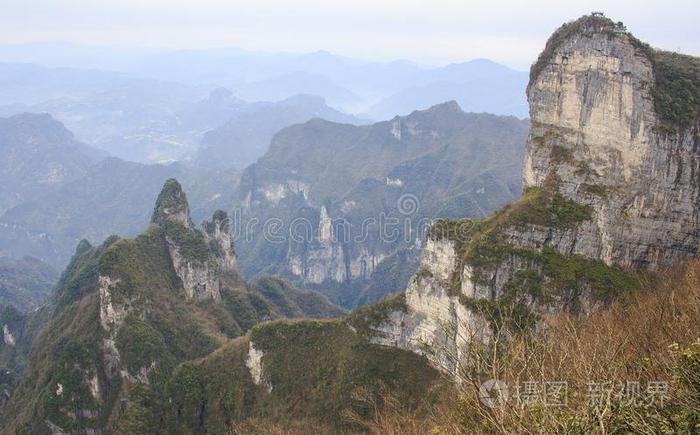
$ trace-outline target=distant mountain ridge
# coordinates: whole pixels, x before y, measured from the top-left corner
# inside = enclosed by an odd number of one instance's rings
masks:
[[[181,164],[163,165],[147,165],[125,161],[112,157],[105,158],[105,154],[77,141],[63,125],[48,115],[25,114],[0,119],[0,231],[0,249],[19,257],[27,255],[33,256],[60,268],[67,263],[75,245],[83,238],[99,243],[112,234],[134,235],[147,224],[152,200],[166,179],[176,176],[184,180],[192,189],[194,217],[200,220],[217,208],[229,205],[239,178],[236,171],[196,171]]]
[[[355,124],[362,124],[362,120],[333,109],[326,104],[323,98],[311,95],[297,95],[275,103],[256,103],[249,108],[229,117],[228,121],[204,134],[199,149],[192,159],[193,164],[205,167],[242,169],[255,161],[266,152],[273,136],[282,129],[291,125],[305,122],[313,118],[321,118],[331,121]]]
[[[0,46],[0,60],[11,62],[30,62],[55,66],[119,71],[133,78],[173,82],[211,90],[216,87],[224,87],[232,90],[237,96],[250,101],[279,101],[301,93],[322,96],[332,107],[364,117],[369,116],[376,120],[388,119],[398,114],[404,115],[415,109],[424,109],[446,100],[457,100],[465,110],[527,117],[527,107],[524,94],[528,73],[514,70],[485,59],[478,59],[437,67],[423,66],[410,61],[374,62],[348,58],[323,51],[308,53],[259,53],[236,49],[115,52],[109,48],[69,46],[57,46],[53,52],[45,46]],[[115,53],[111,57],[104,53]]]
[[[485,59],[479,59],[459,64],[452,64],[426,74],[411,87],[396,92],[384,98],[368,109],[367,114],[374,119],[385,119],[397,115],[406,115],[414,110],[426,109],[435,104],[450,100],[456,100],[465,112],[485,112],[500,115],[512,115],[521,118],[528,118],[527,102],[520,94],[526,86],[528,78],[527,73],[510,69],[504,66]]]
[[[0,184],[0,214],[12,207],[35,196],[41,192],[51,191],[66,183],[77,179],[86,173],[88,168],[105,155],[77,141],[71,132],[47,114],[21,114],[6,118],[0,118]]]
[[[30,257],[14,258],[0,251],[0,307],[8,305],[19,311],[26,312],[36,308],[48,298],[59,277],[59,273],[49,265],[35,258]]]
[[[246,232],[239,244],[242,272],[247,276],[255,276],[259,273],[280,273],[325,292],[337,303],[349,307],[377,300],[386,294],[400,290],[411,269],[420,252],[420,223],[437,217],[484,216],[518,195],[520,190],[520,171],[529,122],[510,117],[464,113],[456,102],[448,102],[389,121],[363,126],[335,123],[318,119],[286,128],[275,136],[267,153],[243,172],[237,193],[241,209],[241,228],[249,228],[252,221],[260,223],[250,233]],[[281,221],[279,233],[287,236],[295,222],[302,222],[313,237],[299,241],[285,238],[283,243],[274,243],[266,237],[262,225],[275,220]],[[401,221],[396,240],[384,240],[380,235],[379,218]],[[357,243],[364,231],[369,231],[368,236]]]
[[[186,85],[160,80],[145,79],[126,74],[68,69],[54,69],[31,65],[0,64],[0,90],[8,89],[5,101],[0,96],[0,116],[7,116],[25,112],[48,113],[66,125],[80,140],[119,158],[144,163],[164,163],[189,160],[200,148],[208,148],[214,143],[235,141],[239,152],[223,156],[233,161],[220,160],[218,155],[201,161],[226,168],[241,168],[263,154],[271,136],[283,127],[318,116],[338,121],[357,123],[361,120],[327,106],[322,97],[298,94],[308,88],[282,85],[286,94],[257,95],[257,100],[281,100],[249,102],[239,97],[248,95],[238,91],[236,96],[227,88],[195,85]],[[222,130],[213,141],[205,135],[210,130]],[[313,84],[318,81],[301,81]],[[231,158],[240,154],[240,159]]]

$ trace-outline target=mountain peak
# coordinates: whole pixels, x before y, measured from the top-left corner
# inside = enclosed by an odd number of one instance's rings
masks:
[[[534,81],[554,55],[557,49],[567,40],[576,35],[587,35],[604,34],[609,37],[620,34],[628,34],[626,29],[622,22],[615,22],[600,12],[593,12],[577,19],[566,23],[559,27],[548,39],[544,49],[536,61],[532,66],[530,72],[530,84]]]
[[[18,135],[22,137],[27,136],[34,135],[38,132],[43,135],[58,138],[65,140],[73,140],[73,135],[70,131],[66,129],[64,125],[48,113],[29,113],[27,112],[14,115],[4,119],[5,123],[13,126]]]
[[[465,114],[464,112],[456,101],[453,100],[434,105],[426,109],[414,111],[406,117],[397,116],[393,119],[422,119],[427,116],[433,118],[452,119],[452,117]]]
[[[92,249],[92,245],[91,244],[88,240],[83,238],[79,243],[76,248],[75,253],[75,255],[81,255],[91,249]]]
[[[172,178],[167,180],[157,199],[151,221],[155,224],[161,224],[166,220],[176,221],[184,225],[189,228],[193,228],[187,198],[180,184],[176,179]]]
[[[214,101],[227,101],[233,98],[232,92],[228,89],[224,87],[217,87],[210,92],[208,99]]]
[[[430,112],[443,113],[463,113],[463,111],[458,103],[454,99],[446,102],[434,105],[426,110]]]

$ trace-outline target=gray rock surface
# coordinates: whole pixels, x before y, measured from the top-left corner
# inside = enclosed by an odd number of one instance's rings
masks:
[[[694,124],[672,131],[664,127],[655,105],[655,68],[649,50],[606,18],[584,17],[557,32],[548,44],[549,56],[534,66],[528,90],[531,121],[523,171],[524,189],[556,195],[562,208],[584,210],[586,215],[566,224],[537,221],[508,221],[526,199],[497,215],[488,224],[456,243],[454,235],[429,239],[419,268],[406,291],[406,308],[392,312],[376,329],[376,342],[427,354],[435,364],[450,373],[464,360],[470,344],[494,334],[483,318],[461,300],[495,302],[515,286],[525,304],[540,314],[572,309],[588,314],[601,303],[593,296],[591,281],[579,280],[569,294],[556,294],[547,303],[524,293],[515,280],[524,272],[533,274],[545,290],[554,286],[544,266],[543,254],[620,272],[644,269],[652,270],[681,262],[696,255],[700,233],[699,208],[700,170],[699,138],[700,122],[696,111]],[[501,250],[489,257],[466,255],[469,243],[482,238]]]

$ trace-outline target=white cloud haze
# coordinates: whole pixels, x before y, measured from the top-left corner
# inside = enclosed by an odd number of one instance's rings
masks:
[[[173,48],[238,47],[251,50],[308,52],[322,49],[343,55],[376,60],[410,59],[428,63],[440,63],[485,57],[525,69],[536,57],[551,32],[564,22],[595,10],[604,11],[610,18],[623,21],[634,34],[655,46],[700,55],[700,2],[687,0],[671,0],[654,2],[598,0],[573,3],[562,1],[540,0],[527,2],[498,0],[480,2],[441,0],[424,1],[398,0],[313,1],[309,0],[284,1],[262,0],[249,1],[223,0],[0,0],[0,44],[59,41],[83,44]]]

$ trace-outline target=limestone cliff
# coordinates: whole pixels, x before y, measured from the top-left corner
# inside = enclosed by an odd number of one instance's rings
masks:
[[[377,341],[424,353],[449,372],[454,370],[468,344],[474,340],[532,325],[547,312],[566,310],[585,313],[610,300],[619,292],[637,286],[636,271],[672,265],[696,255],[700,233],[700,151],[700,59],[653,50],[627,32],[623,25],[594,14],[565,25],[553,34],[531,72],[528,94],[531,122],[523,171],[524,193],[519,201],[498,211],[493,217],[478,221],[441,221],[432,226],[421,266],[410,282],[402,308],[389,312],[376,328]]]
[[[672,264],[695,255],[700,231],[697,208],[700,203],[699,163],[700,127],[697,104],[688,121],[675,125],[664,118],[664,104],[670,103],[658,100],[668,92],[661,78],[669,61],[668,54],[655,52],[624,31],[623,27],[603,17],[583,17],[558,31],[549,42],[542,59],[535,65],[528,91],[532,124],[527,147],[523,175],[524,187],[544,187],[549,176],[558,180],[558,191],[565,197],[592,208],[592,220],[568,231],[568,243],[557,248],[561,252],[575,253],[603,260],[605,264],[649,268]],[[677,57],[682,61],[695,65],[695,87],[700,78],[697,74],[698,59]],[[529,243],[543,243],[547,235],[541,234]],[[678,99],[687,99],[689,95],[683,94]],[[566,237],[565,231],[556,235]]]
[[[482,340],[489,332],[488,323],[466,307],[460,299],[459,294],[451,290],[452,275],[458,266],[458,256],[450,240],[428,240],[422,254],[421,268],[411,280],[403,298],[398,305],[398,309],[390,310],[386,317],[374,330],[373,343],[397,347],[425,355],[437,366],[451,373],[456,373],[459,362],[464,360],[462,353],[466,345],[473,340]]]
[[[212,221],[203,223],[202,226],[204,237],[209,247],[215,254],[216,261],[219,271],[224,273],[233,272],[237,272],[237,262],[232,237],[230,233],[231,223],[226,212],[219,210],[213,214]]]
[[[204,224],[204,231],[197,230],[192,223],[186,196],[178,182],[171,178],[166,183],[156,202],[152,223],[158,225],[164,230],[173,266],[184,287],[186,295],[189,299],[203,300],[210,299],[217,301],[221,299],[218,275],[223,270],[234,271],[235,267],[231,238],[228,234],[229,223],[225,212],[216,212],[213,220]]]
[[[420,256],[421,236],[430,220],[437,217],[484,217],[503,204],[516,198],[520,188],[519,174],[529,122],[509,117],[466,113],[453,101],[405,116],[367,126],[354,126],[316,120],[284,129],[275,136],[266,155],[244,171],[240,182],[241,219],[244,236],[238,245],[243,275],[254,276],[260,273],[279,273],[327,294],[336,302],[348,308],[380,299],[385,295],[403,289]]]
[[[267,277],[249,285],[238,276],[228,219],[224,212],[218,212],[198,230],[192,226],[186,197],[177,181],[169,179],[158,199],[151,225],[135,239],[110,238],[97,248],[84,241],[79,245],[71,263],[63,274],[53,298],[45,307],[26,315],[10,310],[0,310],[0,324],[3,328],[0,351],[0,426],[9,433],[71,433],[82,434],[119,433],[158,433],[154,401],[144,409],[141,400],[164,392],[166,380],[179,363],[200,358],[212,352],[229,339],[240,336],[259,322],[286,317],[330,317],[342,314],[325,297],[293,288],[281,280]]]

